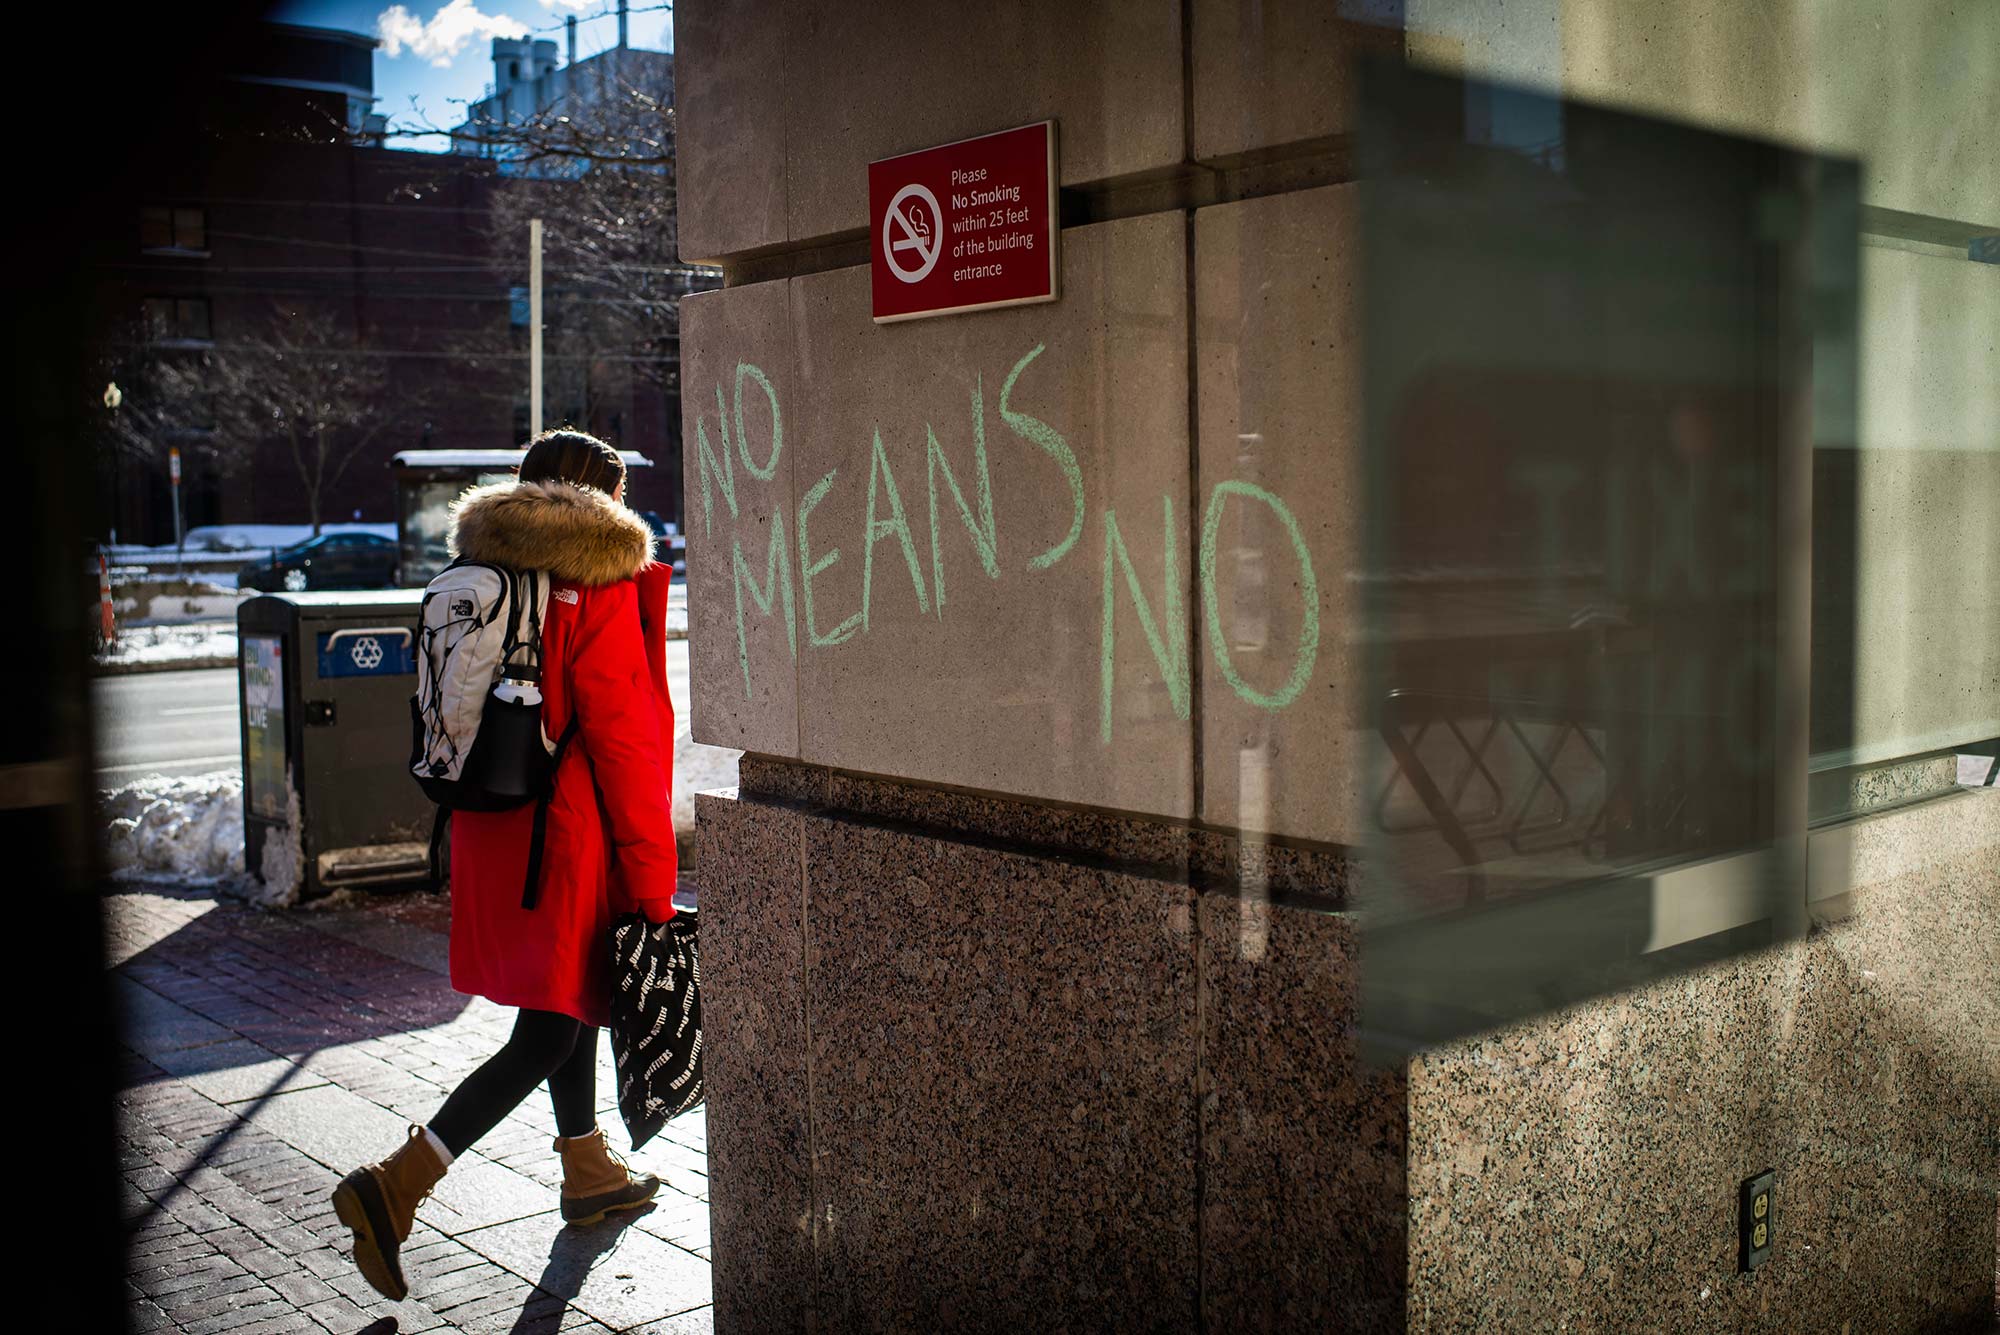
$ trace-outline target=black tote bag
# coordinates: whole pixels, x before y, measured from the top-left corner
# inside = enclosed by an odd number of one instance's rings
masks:
[[[635,913],[616,918],[610,931],[613,957],[610,1035],[618,1082],[618,1105],[635,1150],[654,1136],[669,1119],[698,1105],[703,1099],[697,916],[692,910],[680,910],[664,924],[653,925]]]

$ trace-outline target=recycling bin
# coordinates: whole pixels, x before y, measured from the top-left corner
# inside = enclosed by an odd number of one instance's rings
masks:
[[[246,865],[273,903],[320,896],[343,886],[379,885],[419,878],[426,874],[433,807],[408,773],[411,707],[416,671],[415,632],[422,590],[273,593],[247,599],[237,608]]]

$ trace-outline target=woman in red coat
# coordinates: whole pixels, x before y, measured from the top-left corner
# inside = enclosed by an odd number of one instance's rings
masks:
[[[561,1207],[568,1222],[593,1222],[609,1210],[635,1208],[653,1197],[658,1178],[632,1173],[609,1149],[595,1116],[597,1032],[609,1019],[608,935],[614,916],[635,911],[658,923],[672,916],[677,860],[670,812],[674,719],[665,673],[665,613],[671,569],[651,562],[651,530],[623,504],[624,464],[615,449],[581,432],[557,430],[536,437],[520,464],[517,481],[472,489],[454,506],[453,553],[512,569],[549,571],[553,593],[543,623],[543,725],[554,738],[574,719],[578,728],[554,779],[537,905],[522,905],[534,806],[496,813],[455,812],[452,818],[450,970],[453,987],[520,1010],[510,1041],[453,1092],[427,1126],[415,1127],[390,1159],[355,1170],[334,1192],[335,1211],[355,1235],[355,1260],[375,1290],[399,1302],[408,1292],[397,1256],[418,1207],[450,1164],[545,1080],[549,1083],[564,1171]]]

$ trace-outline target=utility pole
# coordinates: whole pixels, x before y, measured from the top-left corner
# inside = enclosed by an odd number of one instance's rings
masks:
[[[530,362],[530,440],[540,434],[543,428],[543,221],[536,217],[529,224],[530,270],[529,284]]]

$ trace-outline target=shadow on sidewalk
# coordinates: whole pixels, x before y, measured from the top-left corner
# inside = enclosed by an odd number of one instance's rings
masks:
[[[598,1262],[614,1250],[628,1228],[653,1211],[650,1205],[643,1209],[610,1215],[595,1225],[583,1228],[565,1227],[556,1234],[542,1273],[532,1281],[537,1291],[560,1301],[561,1306],[545,1307],[531,1299],[510,1328],[507,1335],[557,1335],[572,1301],[581,1295],[583,1283]]]
[[[165,1072],[166,1078],[188,1082],[269,1063],[276,1067],[266,1082],[237,1097],[208,1097],[234,1116],[228,1124],[203,1141],[196,1157],[168,1188],[124,1222],[128,1231],[139,1231],[185,1189],[191,1176],[212,1162],[274,1097],[308,1074],[312,1059],[333,1048],[449,1024],[472,1003],[441,980],[420,988],[408,985],[415,965],[325,931],[292,912],[272,912],[218,898],[208,889],[114,883],[105,892],[181,900],[214,899],[216,906],[108,969],[125,984],[113,996],[119,1042]],[[255,936],[231,929],[247,916],[255,923]],[[287,1011],[266,1004],[295,998],[299,1004]]]

